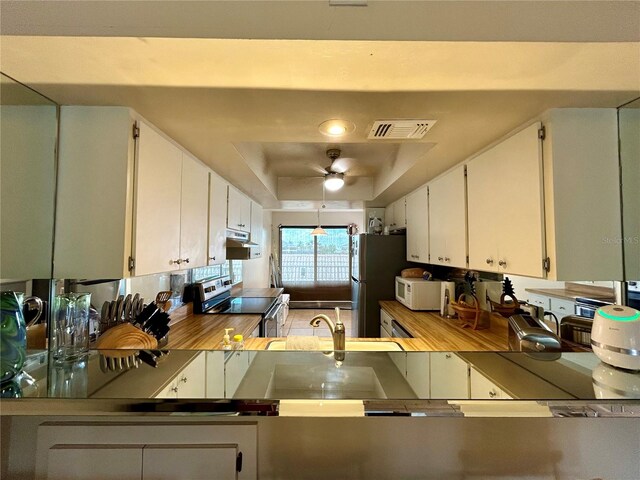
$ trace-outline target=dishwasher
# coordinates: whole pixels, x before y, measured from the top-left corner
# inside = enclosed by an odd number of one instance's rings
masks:
[[[413,336],[406,330],[396,321],[392,319],[392,337],[403,338],[413,338]]]

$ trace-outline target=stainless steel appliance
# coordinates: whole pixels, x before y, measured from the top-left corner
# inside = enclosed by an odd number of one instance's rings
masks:
[[[640,310],[640,281],[628,281],[627,298],[627,302],[628,306],[637,310]]]
[[[575,314],[579,316],[593,319],[598,308],[613,304],[610,302],[583,297],[576,298],[575,310]]]
[[[571,315],[563,317],[560,329],[560,334],[562,339],[567,340],[591,349],[591,333],[593,325],[593,319],[591,318],[583,317],[575,315]]]
[[[382,300],[395,300],[395,276],[399,274],[401,270],[409,265],[406,259],[406,235],[375,235],[359,234],[351,237],[352,271],[352,329],[351,336],[358,337],[380,337],[380,308],[378,302]]]
[[[514,351],[537,352],[557,352],[561,351],[561,341],[546,325],[543,321],[528,315],[524,315],[516,314],[508,318],[508,337],[509,349]]]
[[[259,337],[280,337],[284,310],[284,306],[281,302],[281,297],[231,297],[231,282],[229,276],[224,276],[215,279],[205,280],[195,283],[185,290],[185,301],[193,301],[194,313],[217,314],[258,314],[262,316],[259,328]]]
[[[413,338],[413,336],[397,322],[394,320],[392,320],[392,337],[403,338]]]

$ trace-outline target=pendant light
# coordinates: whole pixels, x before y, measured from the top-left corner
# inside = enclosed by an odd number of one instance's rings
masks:
[[[327,232],[321,227],[320,220],[320,209],[319,207],[317,211],[318,225],[311,233],[312,236],[325,235],[327,235]],[[322,208],[325,208],[325,189],[324,180],[322,183]]]

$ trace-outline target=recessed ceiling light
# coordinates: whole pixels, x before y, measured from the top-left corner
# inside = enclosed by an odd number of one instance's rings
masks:
[[[318,128],[321,133],[327,136],[335,137],[343,135],[355,131],[355,125],[351,122],[339,119],[331,119],[321,123]]]

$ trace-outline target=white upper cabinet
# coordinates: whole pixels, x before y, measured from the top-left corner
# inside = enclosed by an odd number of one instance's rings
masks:
[[[182,267],[186,265],[190,268],[207,265],[208,237],[208,191],[209,185],[208,168],[187,153],[183,153],[182,164],[182,182],[180,228],[180,256]]]
[[[227,192],[228,184],[220,177],[213,172],[209,172],[209,206],[208,259],[208,265],[215,265],[224,263],[226,260],[226,231],[227,209]]]
[[[179,269],[180,262],[180,229],[181,201],[182,151],[145,122],[140,122],[140,136],[138,142],[138,158],[136,172],[136,189],[134,223],[134,240],[133,257],[135,261],[135,275],[142,275]]]
[[[251,202],[251,226],[250,237],[252,243],[258,244],[250,249],[250,258],[259,258],[262,256],[263,234],[263,207],[254,202]]]
[[[535,123],[491,148],[470,161],[467,167],[468,207],[469,269],[538,277],[544,276],[543,261],[545,254],[543,228],[542,141],[537,137],[542,124]]]
[[[54,278],[117,278],[163,272],[206,264],[208,185],[207,169],[160,132],[145,122],[130,109],[122,107],[61,107],[58,201],[55,235]]]
[[[134,243],[135,275],[143,275],[206,265],[206,259],[208,200],[208,171],[204,166],[144,122],[139,122],[140,134],[138,145],[138,165],[136,175],[136,193],[134,227]]]
[[[250,233],[251,223],[251,200],[235,188],[229,185],[228,190],[228,202],[227,225],[228,228],[245,232]]]
[[[121,278],[129,276],[129,258],[131,254],[133,211],[135,141],[133,131],[135,120],[133,111],[123,107],[92,107],[75,106],[61,107],[60,122],[60,141],[54,255],[54,278]],[[164,222],[157,226],[158,237],[163,235]],[[179,204],[174,207],[173,212],[179,215]],[[179,166],[169,162],[179,172]],[[180,182],[172,182],[174,189]]]
[[[390,230],[392,230],[406,227],[406,197],[402,197],[385,208],[385,226],[388,226]]]
[[[406,225],[407,231],[406,235],[407,247],[407,260],[412,262],[429,263],[429,220],[428,197],[427,185],[426,185],[410,194],[406,198]]]
[[[430,264],[442,265],[465,268],[467,263],[466,259],[467,253],[466,200],[465,167],[462,164],[429,184],[429,238]]]
[[[617,110],[611,109],[552,109],[542,117],[547,134],[543,144],[546,241],[550,267],[548,278],[556,280],[623,280],[621,231],[620,176],[618,150]]]

